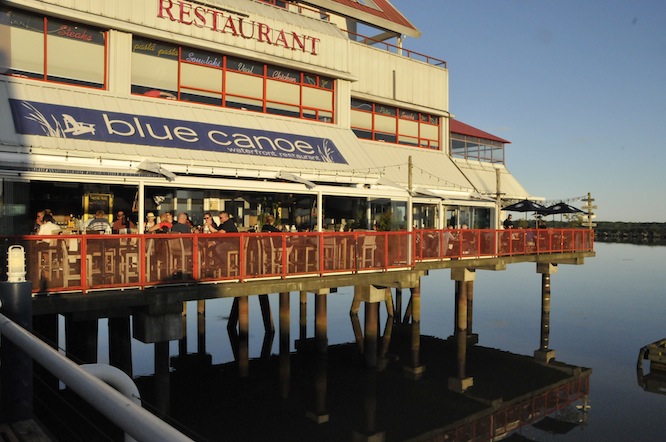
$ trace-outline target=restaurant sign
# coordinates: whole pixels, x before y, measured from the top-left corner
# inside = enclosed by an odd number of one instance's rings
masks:
[[[17,132],[22,134],[117,143],[211,151],[258,156],[344,164],[348,164],[334,143],[331,139],[287,133],[171,119],[50,104],[37,102],[9,99]]]
[[[318,55],[320,39],[309,35],[283,29],[272,28],[269,24],[247,19],[247,15],[235,12],[224,8],[220,9],[212,8],[206,5],[179,0],[157,0],[158,4],[157,17],[190,26],[195,26],[201,28],[207,28],[213,31],[263,43],[314,55]]]

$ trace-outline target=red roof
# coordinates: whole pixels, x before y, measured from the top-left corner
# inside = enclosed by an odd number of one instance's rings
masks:
[[[510,144],[511,142],[466,124],[454,119],[450,119],[450,132],[468,136],[476,137],[498,142]]]
[[[382,19],[386,20],[417,31],[419,30],[407,20],[394,6],[390,4],[388,0],[371,0],[379,9],[362,4],[362,0],[360,2],[355,0],[329,0],[335,3],[348,7],[353,8],[378,17]]]

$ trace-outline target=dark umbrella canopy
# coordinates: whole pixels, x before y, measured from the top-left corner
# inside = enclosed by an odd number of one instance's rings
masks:
[[[583,211],[577,208],[566,203],[561,202],[548,207],[542,212],[539,212],[545,215],[564,214],[579,213],[583,213]]]
[[[506,211],[523,212],[541,212],[547,208],[535,202],[525,199],[525,200],[518,202],[502,208],[502,210]]]

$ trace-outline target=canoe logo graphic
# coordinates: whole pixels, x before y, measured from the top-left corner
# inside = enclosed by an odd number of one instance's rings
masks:
[[[21,105],[28,109],[26,119],[33,121],[40,125],[45,135],[52,137],[67,138],[68,134],[75,136],[87,134],[95,135],[95,124],[82,122],[77,121],[74,117],[68,114],[62,114],[62,119],[63,123],[62,125],[52,113],[48,118],[34,106],[30,103],[22,101]]]

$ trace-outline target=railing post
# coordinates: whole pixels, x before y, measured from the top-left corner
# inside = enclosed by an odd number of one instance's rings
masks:
[[[10,423],[33,418],[33,369],[32,358],[25,353],[20,347],[10,340],[3,337],[0,347],[1,372],[0,381],[2,401],[0,411],[4,419]],[[1,311],[8,318],[27,330],[32,331],[32,298],[30,281],[14,282],[4,282],[0,283],[0,293]]]

